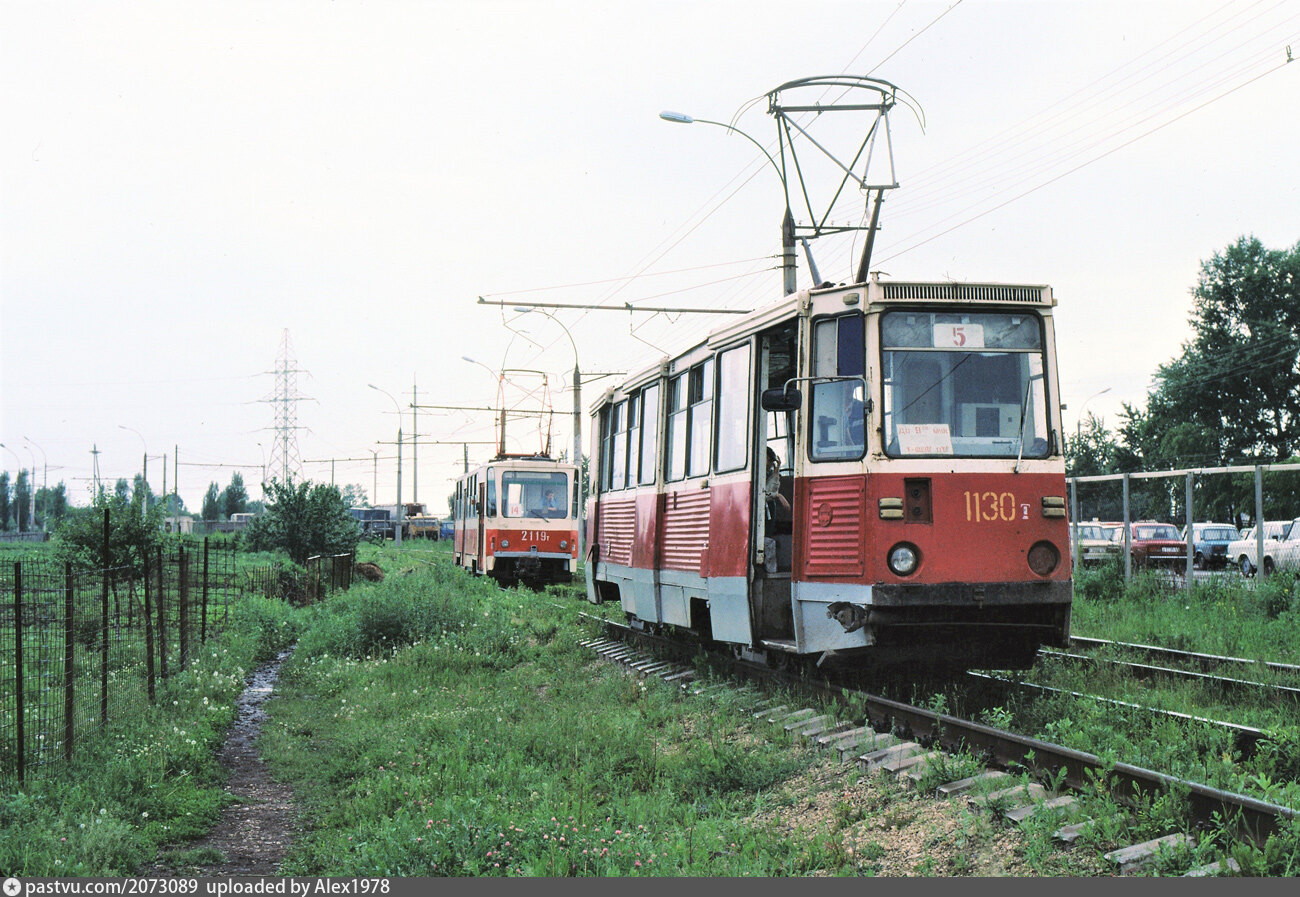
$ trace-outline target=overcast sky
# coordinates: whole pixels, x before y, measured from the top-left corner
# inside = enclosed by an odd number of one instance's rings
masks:
[[[1082,404],[1114,426],[1121,402],[1143,403],[1155,368],[1180,352],[1200,263],[1247,233],[1278,249],[1300,241],[1300,65],[1286,65],[1289,45],[1300,55],[1300,0],[1065,2],[764,2],[229,2],[5,3],[0,1],[0,436],[3,469],[35,466],[85,504],[95,463],[106,482],[135,475],[147,448],[154,492],[179,449],[180,495],[196,511],[208,484],[240,470],[253,493],[273,450],[277,357],[286,331],[295,365],[297,454],[309,479],[334,481],[372,488],[378,451],[378,502],[394,501],[396,414],[384,388],[400,403],[494,405],[500,367],[547,371],[557,450],[571,446],[571,333],[584,374],[627,370],[691,343],[722,317],[565,310],[553,321],[476,301],[754,308],[780,297],[780,181],[753,144],[716,126],[665,123],[662,109],[735,125],[773,149],[777,132],[763,95],[789,80],[844,72],[888,80],[906,92],[922,116],[899,104],[889,118],[897,189],[887,194],[872,266],[894,278],[1047,283],[1055,288],[1065,425],[1072,429]],[[425,410],[419,414],[418,498],[441,513],[464,449],[423,443],[492,440],[489,414]],[[862,241],[843,236],[813,242],[822,280],[850,280]],[[808,126],[818,141],[851,157],[867,125],[826,113]],[[859,221],[865,203],[853,189],[837,206],[834,220]],[[411,445],[404,448],[403,493],[412,496]],[[584,406],[612,380],[588,382]],[[488,446],[470,445],[471,463],[486,458]],[[798,285],[811,283],[801,252]]]

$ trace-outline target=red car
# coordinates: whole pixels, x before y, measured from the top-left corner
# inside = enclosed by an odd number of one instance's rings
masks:
[[[1178,530],[1171,524],[1149,521],[1130,523],[1131,533],[1131,554],[1133,566],[1138,568],[1153,567],[1164,567],[1179,569],[1185,567],[1187,550],[1185,541],[1181,539]],[[1114,540],[1122,545],[1124,537],[1123,525],[1114,530]]]

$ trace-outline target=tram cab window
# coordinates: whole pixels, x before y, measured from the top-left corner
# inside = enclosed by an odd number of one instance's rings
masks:
[[[569,488],[566,474],[558,472],[530,470],[507,470],[502,473],[501,486],[504,508],[504,515],[508,518],[536,517],[546,519],[561,518],[569,516]]]
[[[881,316],[883,414],[887,453],[893,456],[948,455],[969,457],[1044,458],[1049,451],[1044,359],[1041,323],[1036,315],[896,311]]]
[[[866,417],[864,319],[861,314],[854,313],[817,321],[814,325],[812,378],[833,378],[812,383],[810,411],[811,429],[809,440],[810,456],[815,461],[858,459],[864,455]]]
[[[496,517],[498,513],[497,502],[496,477],[494,468],[488,468],[485,476],[486,482],[486,509],[485,516],[490,517]]]

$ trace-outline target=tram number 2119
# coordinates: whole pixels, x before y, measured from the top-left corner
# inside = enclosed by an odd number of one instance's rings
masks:
[[[1019,517],[1024,520],[1029,519],[1029,503],[1017,504],[1014,494],[1009,492],[996,493],[991,491],[984,492],[966,491],[964,495],[967,522],[1012,522]]]

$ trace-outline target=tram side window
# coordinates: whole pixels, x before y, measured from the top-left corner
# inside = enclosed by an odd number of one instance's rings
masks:
[[[864,317],[856,313],[817,321],[813,333],[813,378],[844,378],[813,383],[810,410],[812,430],[810,436],[810,456],[816,461],[856,459],[863,457],[865,446],[864,370],[865,365]]]
[[[603,409],[601,419],[600,487],[602,491],[609,491],[612,487],[613,457],[613,443],[615,428],[617,422],[615,412],[616,406],[610,405]]]
[[[640,432],[639,473],[637,482],[641,485],[653,484],[655,480],[656,461],[658,448],[659,388],[657,384],[646,388],[642,391],[641,412],[642,427]]]
[[[700,476],[708,473],[710,468],[713,404],[713,359],[710,358],[692,368],[690,372],[690,410],[688,426],[690,447],[687,466],[687,476]]]
[[[498,514],[496,482],[495,470],[493,468],[489,468],[486,473],[486,485],[487,501],[486,516],[495,518]]]
[[[666,478],[670,481],[682,480],[686,474],[687,443],[686,438],[688,406],[687,375],[682,374],[670,379],[668,390],[668,409],[666,451]]]
[[[612,415],[611,481],[610,490],[620,490],[626,487],[626,460],[628,403],[624,401],[617,403],[614,407]]]
[[[637,452],[639,444],[639,435],[641,423],[641,393],[635,393],[628,399],[627,408],[626,461],[626,469],[625,486],[630,488],[636,485],[637,475]]]
[[[716,470],[721,471],[737,470],[745,466],[747,457],[748,412],[749,404],[749,371],[750,349],[749,344],[718,354],[717,433],[717,447]]]

